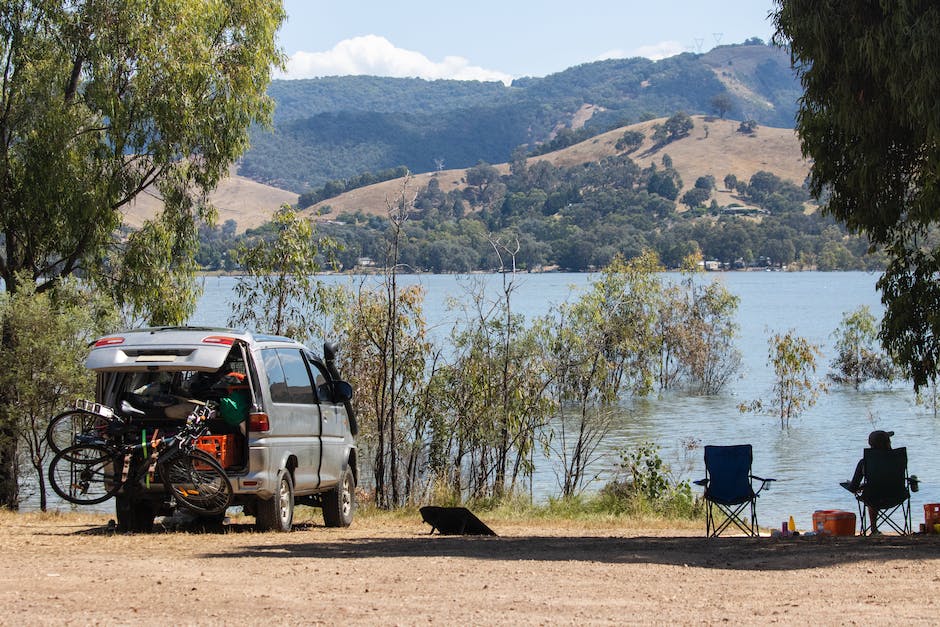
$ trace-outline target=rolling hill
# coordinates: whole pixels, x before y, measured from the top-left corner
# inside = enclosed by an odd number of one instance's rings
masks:
[[[258,183],[233,173],[228,178],[223,180],[210,196],[210,201],[218,210],[218,223],[221,224],[230,219],[237,223],[236,232],[241,233],[248,229],[257,227],[270,220],[271,215],[283,204],[296,204],[298,194]],[[163,208],[160,199],[150,194],[140,194],[124,215],[125,224],[133,228],[139,228],[145,220],[150,218]]]
[[[545,77],[516,79],[509,87],[501,83],[369,77],[339,77],[273,82],[268,90],[276,104],[273,129],[253,129],[251,147],[240,162],[239,175],[300,193],[330,181],[405,165],[413,172],[433,172],[441,162],[449,169],[467,168],[481,160],[492,163],[508,161],[513,150],[521,145],[531,150],[555,137],[563,129],[584,129],[579,138],[683,111],[690,114],[715,114],[714,98],[721,96],[730,104],[729,116],[754,120],[763,126],[792,127],[800,90],[784,50],[755,41],[719,47],[705,54],[686,53],[658,61],[642,58],[606,60],[579,65]]]
[[[564,149],[529,159],[529,164],[543,159],[557,166],[570,166],[595,162],[620,153],[614,145],[626,130],[638,130],[646,136],[643,144],[629,156],[642,167],[661,162],[664,155],[669,155],[684,184],[683,190],[692,187],[698,177],[710,175],[720,182],[714,196],[720,205],[730,204],[734,200],[720,183],[727,174],[734,174],[738,179],[747,180],[757,171],[769,171],[799,187],[809,173],[809,165],[801,154],[798,138],[793,130],[759,126],[753,136],[737,132],[739,122],[693,115],[694,127],[690,135],[656,149],[651,139],[653,125],[664,123],[665,117],[606,132]],[[404,179],[394,179],[351,191],[315,205],[309,209],[310,215],[321,214],[328,205],[332,210],[329,214],[319,215],[319,219],[329,219],[340,213],[361,211],[367,214],[384,215],[387,208],[386,201],[399,197]],[[431,177],[436,177],[443,192],[466,188],[464,168],[414,175],[408,188],[412,193],[425,186]],[[495,166],[503,173],[509,173],[509,164],[502,163]]]

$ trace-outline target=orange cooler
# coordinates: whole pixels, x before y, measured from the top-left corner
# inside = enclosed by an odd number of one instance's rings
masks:
[[[856,513],[839,510],[816,510],[813,515],[813,530],[818,532],[820,523],[822,523],[824,532],[834,536],[855,536],[856,518]]]

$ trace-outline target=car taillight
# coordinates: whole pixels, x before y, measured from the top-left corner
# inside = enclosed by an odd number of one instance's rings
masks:
[[[98,347],[119,345],[124,343],[125,338],[121,337],[106,337],[98,340],[94,343],[93,348],[98,348]]]
[[[265,413],[249,413],[248,423],[249,431],[258,432],[264,432],[269,430],[269,416]]]
[[[208,336],[202,339],[202,343],[209,344],[229,346],[233,345],[235,340],[234,338],[226,336]]]

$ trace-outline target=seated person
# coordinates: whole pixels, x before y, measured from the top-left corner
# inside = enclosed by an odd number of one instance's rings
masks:
[[[876,430],[871,432],[868,438],[869,447],[873,449],[888,450],[892,450],[890,438],[894,435],[894,431],[888,431]],[[864,459],[860,459],[856,467],[855,472],[851,481],[841,483],[842,487],[854,493],[858,493],[861,490],[864,478]]]
[[[842,487],[854,493],[857,497],[863,492],[865,485],[865,464],[864,458],[857,463],[853,478],[849,481],[841,483]],[[874,430],[870,434],[868,440],[870,448],[876,450],[892,450],[890,438],[894,435],[893,431]],[[868,512],[871,523],[871,532],[874,534],[878,533],[877,524],[877,512],[878,508],[868,505]],[[918,488],[917,477],[912,475],[908,480],[910,490],[916,492]]]

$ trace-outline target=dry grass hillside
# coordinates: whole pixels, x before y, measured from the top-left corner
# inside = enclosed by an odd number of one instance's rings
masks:
[[[232,173],[228,178],[224,179],[210,196],[210,201],[217,207],[219,216],[218,223],[221,224],[230,218],[237,222],[237,232],[241,233],[250,228],[255,228],[270,220],[273,213],[284,203],[295,205],[299,196],[295,193],[264,185]],[[142,193],[125,213],[124,223],[134,228],[140,227],[145,220],[153,216],[162,209],[162,203],[158,197]]]
[[[809,163],[802,157],[797,136],[792,129],[758,127],[753,135],[737,133],[738,121],[693,116],[695,126],[689,136],[653,151],[651,139],[653,125],[664,123],[665,119],[654,120],[610,131],[559,151],[531,158],[530,162],[544,159],[558,166],[571,166],[599,160],[618,153],[614,145],[626,130],[640,130],[647,138],[642,146],[630,155],[642,168],[652,163],[660,164],[664,155],[668,154],[673,162],[673,167],[680,173],[685,189],[691,188],[699,176],[710,175],[715,177],[718,189],[715,198],[720,205],[730,204],[734,199],[724,189],[722,182],[726,174],[733,174],[740,180],[747,180],[758,171],[769,171],[800,186],[809,172]],[[315,213],[328,204],[334,210],[326,218],[345,212],[361,211],[368,214],[385,213],[387,199],[398,198],[402,191],[403,179],[396,179],[352,191],[314,206],[311,211]],[[446,170],[436,174],[443,192],[466,187],[463,178],[465,170]],[[424,187],[432,174],[414,175],[409,187],[411,194]],[[497,169],[508,173],[508,164],[498,164]]]

